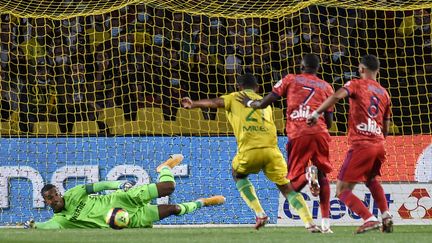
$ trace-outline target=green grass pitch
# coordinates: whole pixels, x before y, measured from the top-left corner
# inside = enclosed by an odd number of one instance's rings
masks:
[[[412,226],[395,226],[394,232],[390,234],[385,234],[378,231],[370,232],[359,235],[353,235],[356,226],[346,227],[333,227],[335,234],[313,234],[307,233],[305,229],[300,227],[267,227],[257,231],[251,228],[242,227],[220,228],[164,228],[142,229],[111,230],[107,229],[102,230],[94,229],[68,230],[36,230],[14,229],[0,229],[0,242],[4,243],[11,242],[17,242],[21,243],[30,242],[34,243],[41,242],[45,243],[52,242],[120,242],[124,243],[147,242],[156,242],[160,243],[171,242],[201,242],[205,243],[210,242],[220,242],[224,243],[231,242],[269,242],[320,243],[329,242],[333,243],[340,242],[346,243],[363,242],[405,242],[409,243],[422,242],[431,242],[432,236],[432,225],[428,226]]]

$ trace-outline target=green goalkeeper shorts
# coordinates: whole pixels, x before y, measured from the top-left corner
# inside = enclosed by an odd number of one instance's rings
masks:
[[[158,194],[157,189],[155,184],[146,184],[144,185],[136,186],[125,192],[120,190],[118,190],[111,194],[112,200],[117,203],[124,204],[127,208],[132,207],[140,207],[148,204],[154,199],[158,198]],[[118,205],[120,207],[124,205]]]
[[[120,190],[118,190],[109,196],[111,201],[110,206],[113,207],[119,207],[125,209],[129,214],[130,218],[130,222],[128,227],[133,228],[152,227],[153,223],[154,222],[159,220],[159,215],[158,206],[150,204],[151,200],[158,197],[158,193],[155,184],[145,184],[147,185],[136,186],[125,192]]]
[[[153,226],[153,222],[158,221],[159,221],[159,213],[158,206],[156,205],[147,204],[147,205],[142,206],[130,217],[129,228],[149,228]]]

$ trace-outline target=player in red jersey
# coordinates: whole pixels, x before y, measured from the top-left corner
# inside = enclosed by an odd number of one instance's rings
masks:
[[[288,156],[288,177],[293,187],[297,192],[301,191],[308,182],[313,196],[320,196],[320,206],[322,217],[322,233],[331,233],[329,216],[330,214],[330,189],[328,180],[326,174],[332,171],[332,166],[329,160],[329,148],[330,136],[327,129],[331,127],[332,121],[332,108],[326,110],[325,117],[318,120],[317,126],[309,127],[305,124],[305,121],[312,111],[316,109],[325,100],[333,94],[333,89],[329,84],[316,76],[319,66],[319,58],[313,54],[307,54],[303,57],[301,65],[302,73],[298,75],[290,74],[286,76],[275,85],[271,93],[266,96],[261,100],[252,100],[245,95],[241,99],[244,105],[257,109],[262,109],[266,107],[282,96],[287,97],[286,127],[286,131],[288,138],[287,150]],[[313,163],[309,168],[309,161]]]
[[[376,217],[370,213],[361,200],[352,193],[354,186],[359,182],[365,182],[370,191],[382,214],[382,228],[383,232],[392,232],[393,227],[392,217],[388,210],[388,203],[381,185],[375,178],[380,174],[381,165],[386,161],[384,142],[389,130],[391,113],[390,106],[390,98],[386,90],[376,81],[379,70],[379,60],[374,55],[367,55],[362,58],[359,67],[360,79],[354,79],[348,82],[333,95],[326,100],[307,120],[308,125],[314,125],[319,119],[321,113],[327,110],[335,104],[341,99],[349,96],[350,111],[349,112],[349,129],[348,138],[350,146],[343,164],[339,172],[336,190],[336,194],[339,199],[347,205],[350,209],[363,218],[364,224],[358,228],[356,232],[360,233],[379,228],[381,224]]]

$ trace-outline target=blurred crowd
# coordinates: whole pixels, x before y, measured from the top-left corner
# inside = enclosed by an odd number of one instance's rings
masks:
[[[298,73],[302,54],[311,52],[320,56],[322,63],[320,76],[337,88],[357,74],[358,58],[367,53],[377,55],[381,62],[380,83],[389,90],[393,104],[394,123],[403,129],[404,134],[421,133],[431,133],[431,121],[432,31],[430,9],[401,12],[358,10],[311,6],[291,15],[276,19],[256,18],[233,19],[173,12],[140,4],[128,6],[105,14],[59,20],[39,18],[19,18],[6,14],[1,15],[0,51],[1,105],[1,121],[7,121],[14,112],[18,113],[18,118],[21,131],[32,131],[32,123],[39,121],[55,121],[59,123],[62,132],[70,132],[74,122],[84,120],[97,120],[101,110],[108,107],[122,107],[126,120],[136,120],[137,109],[150,106],[162,106],[166,120],[174,120],[181,96],[188,96],[194,99],[213,98],[235,90],[236,76],[248,72],[253,73],[259,80],[262,93],[270,92],[273,84],[288,73]],[[338,105],[336,116],[339,131],[346,131],[346,105]],[[206,119],[214,119],[214,111],[204,111]],[[284,107],[282,100],[277,106]]]

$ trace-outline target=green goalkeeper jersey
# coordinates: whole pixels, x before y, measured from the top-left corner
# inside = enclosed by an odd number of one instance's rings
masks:
[[[137,211],[137,206],[133,202],[122,196],[125,193],[120,190],[107,195],[89,195],[86,190],[86,185],[80,185],[68,190],[67,190],[63,197],[65,205],[62,211],[54,214],[54,216],[49,220],[45,222],[36,222],[36,228],[43,229],[55,229],[78,228],[107,228],[110,226],[106,223],[105,218],[110,209],[114,207],[120,207],[126,209],[131,216]]]

